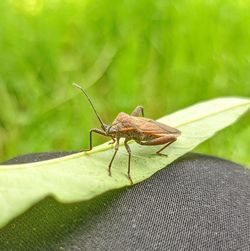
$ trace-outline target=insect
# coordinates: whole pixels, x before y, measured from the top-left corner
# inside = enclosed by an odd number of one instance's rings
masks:
[[[131,114],[129,115],[123,112],[119,113],[111,125],[105,124],[96,110],[90,98],[81,86],[74,84],[73,85],[81,90],[87,98],[95,113],[101,125],[102,130],[94,128],[90,130],[90,139],[89,148],[82,151],[89,151],[93,149],[92,140],[92,134],[95,133],[100,134],[104,136],[111,137],[112,141],[111,144],[115,143],[115,150],[112,158],[108,166],[109,177],[111,174],[111,167],[115,157],[119,148],[119,141],[121,138],[125,138],[124,143],[126,149],[128,153],[128,169],[127,173],[131,184],[133,184],[130,172],[131,150],[128,144],[128,141],[133,140],[137,143],[141,145],[151,146],[156,145],[165,145],[157,151],[156,154],[161,155],[166,155],[161,153],[165,148],[177,140],[177,138],[181,133],[178,129],[174,128],[148,118],[144,118],[144,110],[142,106],[137,106]]]

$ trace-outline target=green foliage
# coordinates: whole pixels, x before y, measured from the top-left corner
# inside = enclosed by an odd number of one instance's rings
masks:
[[[227,95],[250,96],[250,45],[250,4],[245,1],[205,1],[175,0],[105,1],[95,0],[91,1],[69,0],[60,1],[40,0],[0,0],[0,56],[1,60],[0,77],[0,153],[1,161],[20,154],[40,151],[80,149],[88,145],[88,130],[99,125],[87,102],[71,87],[71,82],[81,82],[85,87],[92,86],[88,91],[104,120],[111,123],[118,111],[131,112],[138,103],[144,106],[146,116],[156,118],[201,100]],[[228,129],[202,146],[198,151],[217,155],[250,166],[249,152],[250,120],[249,116],[243,118],[234,128]],[[94,142],[99,143],[103,140],[96,138]]]
[[[0,199],[0,206],[1,210],[0,219],[0,226],[4,225],[14,217],[18,215],[35,203],[50,195],[56,198],[58,201],[66,203],[87,200],[107,191],[123,187],[131,184],[126,174],[128,157],[125,149],[121,145],[118,157],[114,163],[112,171],[112,177],[108,177],[107,166],[113,154],[112,146],[107,143],[94,148],[89,152],[75,154],[61,158],[28,164],[10,165],[4,165],[0,166],[0,189],[2,192]],[[180,129],[182,133],[176,142],[163,151],[169,156],[160,156],[155,154],[156,150],[159,150],[159,146],[149,147],[141,146],[133,142],[130,144],[132,152],[132,177],[134,184],[144,180],[176,159],[194,148],[199,144],[212,136],[218,131],[233,123],[240,116],[250,108],[250,99],[230,98],[221,98],[198,104],[161,118],[159,121],[163,123],[169,124]]]

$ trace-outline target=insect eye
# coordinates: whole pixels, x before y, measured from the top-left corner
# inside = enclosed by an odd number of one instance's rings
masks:
[[[103,128],[104,131],[108,131],[109,129],[109,128],[105,123],[102,128]]]

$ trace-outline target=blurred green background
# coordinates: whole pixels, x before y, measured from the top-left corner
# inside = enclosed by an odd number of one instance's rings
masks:
[[[146,116],[155,119],[202,100],[229,95],[250,97],[250,1],[176,0],[172,1],[160,0],[113,1],[85,0],[0,0],[0,161],[17,155],[34,152],[65,150],[77,150],[88,146],[90,128],[100,126],[89,105],[80,92],[71,86],[71,82],[81,82],[92,98],[99,112],[107,123],[112,121],[119,111],[131,112],[138,103],[144,106]],[[248,113],[237,123],[200,146],[196,151],[211,154],[229,159],[250,167],[250,118]],[[96,135],[94,142],[98,144],[106,140]]]

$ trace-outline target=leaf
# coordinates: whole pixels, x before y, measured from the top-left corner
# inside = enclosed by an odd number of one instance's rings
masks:
[[[61,202],[66,203],[81,201],[90,199],[109,190],[128,186],[130,183],[127,177],[127,167],[128,155],[122,144],[113,165],[112,170],[112,177],[108,177],[107,167],[113,153],[113,146],[106,143],[94,148],[91,152],[85,153],[79,153],[64,157],[51,160],[33,163],[16,165],[4,165],[0,166],[0,192],[1,190],[0,205],[1,210],[0,219],[0,226],[7,224],[10,220],[19,215],[37,202],[48,196],[52,196]],[[178,140],[164,151],[169,157],[156,155],[155,152],[160,146],[149,147],[141,146],[133,142],[130,143],[132,154],[131,166],[133,182],[137,183],[149,177],[153,174],[184,154],[190,151],[203,141],[211,137],[218,131],[233,123],[244,113],[250,108],[250,99],[228,97],[230,98],[221,98],[197,104],[162,118],[158,121],[180,129],[182,133]]]

